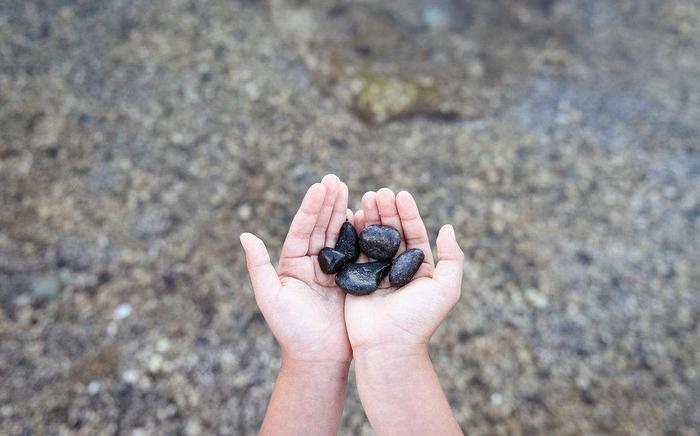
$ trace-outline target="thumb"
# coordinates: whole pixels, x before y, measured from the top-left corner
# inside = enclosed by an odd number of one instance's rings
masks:
[[[270,259],[268,252],[263,241],[256,236],[250,233],[244,233],[240,235],[240,240],[246,255],[246,263],[255,295],[257,300],[263,295],[267,293],[279,290],[281,286],[279,278],[276,271],[272,265]]]
[[[454,230],[452,226],[447,224],[440,229],[437,239],[437,255],[439,260],[436,266],[433,274],[433,278],[440,286],[442,290],[455,304],[461,293],[461,284],[463,271],[464,255],[456,240]]]

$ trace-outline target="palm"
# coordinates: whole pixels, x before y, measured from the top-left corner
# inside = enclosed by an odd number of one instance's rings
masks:
[[[349,361],[352,355],[344,321],[344,292],[335,285],[332,277],[322,273],[317,260],[318,251],[324,246],[334,244],[341,226],[346,219],[352,217],[347,210],[347,187],[334,176],[326,176],[321,183],[310,187],[292,223],[280,257],[279,267],[276,272],[269,263],[269,258],[261,240],[245,242],[249,268],[258,304],[280,345],[284,354],[299,360],[324,360]]]
[[[427,324],[432,318],[425,310],[425,306],[430,303],[430,294],[434,292],[436,288],[432,279],[423,277],[407,285],[398,293],[391,287],[366,297],[348,295],[346,301],[346,320],[353,344],[356,348],[395,343],[416,344],[423,342],[423,332]]]
[[[289,259],[284,262],[280,261],[279,275],[282,288],[278,299],[274,302],[276,307],[275,314],[280,314],[280,336],[288,337],[286,341],[279,338],[282,343],[293,344],[300,358],[306,359],[319,357],[330,360],[349,360],[352,355],[347,337],[344,319],[344,292],[336,286],[331,277],[321,274],[316,255],[293,259]],[[329,284],[327,278],[331,279]]]
[[[376,193],[369,193],[363,197],[363,210],[357,213],[354,221],[358,230],[368,224],[385,224],[399,229],[403,238],[401,250],[405,248],[419,248],[424,252],[425,258],[413,281],[399,290],[386,284],[376,292],[368,296],[347,295],[345,310],[346,324],[352,346],[355,350],[385,345],[414,345],[426,343],[439,324],[459,297],[461,280],[462,256],[451,229],[442,229],[438,238],[438,255],[441,261],[435,267],[426,231],[413,198],[408,193],[400,193],[398,197],[386,188]]]

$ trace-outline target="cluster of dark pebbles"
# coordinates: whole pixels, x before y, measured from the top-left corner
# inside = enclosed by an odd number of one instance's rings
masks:
[[[334,248],[325,247],[319,252],[318,259],[321,269],[328,274],[336,274],[335,280],[336,284],[350,294],[357,295],[368,295],[375,291],[383,279],[388,275],[391,286],[400,287],[408,283],[416,273],[424,259],[424,254],[421,250],[416,248],[407,250],[394,259],[400,245],[401,240],[399,231],[393,227],[382,225],[369,225],[358,236],[352,224],[346,221],[341,228],[340,235]],[[361,251],[375,261],[364,263],[354,263],[358,258]]]

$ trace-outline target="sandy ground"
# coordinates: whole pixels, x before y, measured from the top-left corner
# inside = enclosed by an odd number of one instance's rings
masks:
[[[291,217],[306,187],[330,171],[347,181],[356,208],[364,191],[384,186],[414,192],[432,236],[443,222],[453,223],[467,256],[463,297],[432,341],[431,353],[458,420],[468,434],[566,434],[695,435],[700,427],[700,5],[697,1],[512,0],[294,1],[2,0],[0,8],[0,433],[9,435],[78,434],[253,434],[261,421],[279,362],[277,347],[255,305],[237,239],[239,232],[254,231],[277,253]],[[371,434],[352,381],[341,434]]]

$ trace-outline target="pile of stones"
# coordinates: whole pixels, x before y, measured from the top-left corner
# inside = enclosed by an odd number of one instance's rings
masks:
[[[325,247],[318,253],[318,260],[322,271],[328,274],[336,274],[335,281],[337,285],[348,293],[354,295],[368,295],[376,291],[383,279],[388,275],[391,286],[398,288],[408,284],[419,268],[424,259],[424,254],[422,250],[415,248],[407,250],[394,258],[400,246],[401,238],[399,231],[393,227],[382,225],[370,225],[363,229],[358,238],[356,230],[350,222],[345,222],[341,228],[338,240],[334,248]],[[361,252],[367,255],[372,261],[364,263],[355,263]]]

